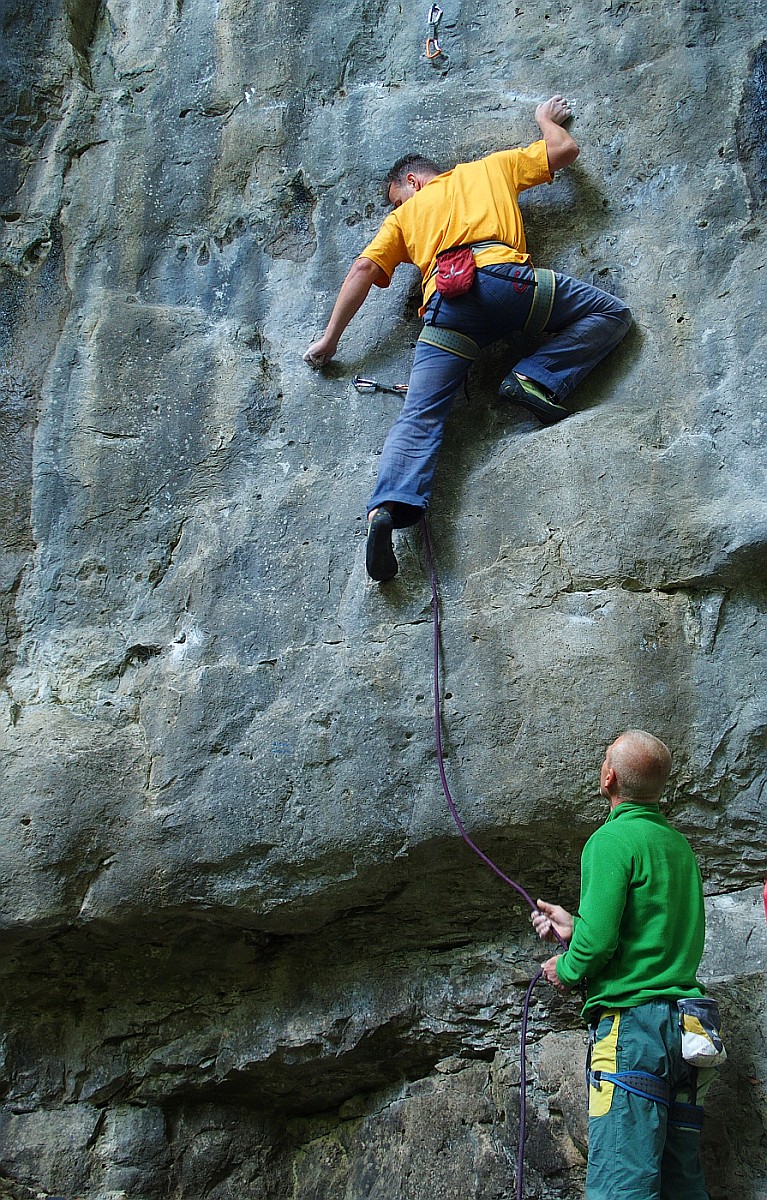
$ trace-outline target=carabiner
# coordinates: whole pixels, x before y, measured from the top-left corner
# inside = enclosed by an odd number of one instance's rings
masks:
[[[361,376],[353,376],[352,383],[356,390],[362,393],[368,393],[378,391],[401,396],[407,394],[408,388],[408,384],[396,384],[392,386],[383,385],[374,380],[365,378]]]
[[[376,391],[378,386],[376,381],[367,379],[360,376],[355,375],[352,380],[352,383],[356,390],[363,392]]]
[[[441,58],[446,65],[449,61],[439,43],[438,27],[443,16],[443,10],[434,2],[430,8],[427,18],[429,30],[425,46],[425,58],[432,62]]]

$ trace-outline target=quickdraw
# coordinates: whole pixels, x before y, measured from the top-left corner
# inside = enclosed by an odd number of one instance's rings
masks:
[[[353,376],[352,383],[355,389],[360,393],[381,392],[398,395],[406,395],[408,391],[408,384],[395,384],[392,386],[381,384],[377,381],[359,376]]]
[[[425,56],[433,65],[447,67],[449,59],[440,46],[438,28],[443,16],[443,10],[436,4],[431,4],[427,18],[427,23],[430,28],[426,39]]]

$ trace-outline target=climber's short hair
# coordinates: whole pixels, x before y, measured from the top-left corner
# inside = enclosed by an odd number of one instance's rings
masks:
[[[392,184],[403,186],[409,173],[424,173],[437,175],[442,173],[442,169],[433,161],[421,155],[412,153],[402,157],[395,162],[385,176],[383,189],[385,201],[389,202],[389,190]]]

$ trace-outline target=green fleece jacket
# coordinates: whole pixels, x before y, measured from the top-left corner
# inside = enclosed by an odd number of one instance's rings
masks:
[[[593,834],[584,847],[581,864],[581,897],[570,947],[557,961],[557,976],[568,988],[587,981],[587,999],[582,1011],[585,1017],[603,1008],[636,1006],[652,999],[704,995],[696,976],[703,950],[705,929],[701,876],[691,848],[685,837],[671,826],[656,806],[623,802],[613,809],[604,825]]]

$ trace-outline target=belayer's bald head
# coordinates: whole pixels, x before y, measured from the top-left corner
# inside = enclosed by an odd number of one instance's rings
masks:
[[[611,798],[639,803],[652,804],[659,800],[669,776],[671,765],[671,755],[666,745],[656,737],[642,730],[629,730],[620,735],[608,748],[605,757],[601,790]]]

